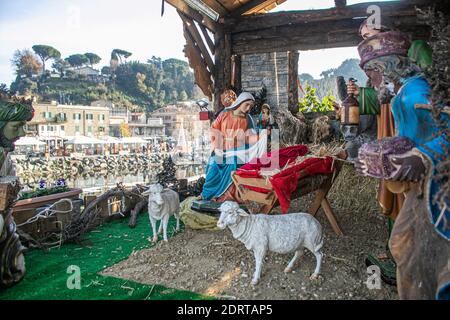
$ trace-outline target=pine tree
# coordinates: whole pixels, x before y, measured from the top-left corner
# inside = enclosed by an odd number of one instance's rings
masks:
[[[170,188],[176,190],[178,190],[178,181],[176,177],[176,168],[171,156],[165,158],[163,162],[163,166],[162,170],[158,173],[156,177],[159,184],[160,184],[165,188]]]

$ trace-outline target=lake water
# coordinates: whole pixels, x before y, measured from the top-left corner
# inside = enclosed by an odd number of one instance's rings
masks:
[[[119,183],[122,183],[126,186],[132,186],[138,184],[147,185],[154,181],[156,174],[155,172],[136,172],[122,175],[118,174],[110,174],[106,176],[98,176],[86,177],[80,176],[75,179],[67,179],[66,182],[70,188],[79,188],[83,190],[83,193],[99,193],[104,192],[114,187]],[[187,178],[188,180],[195,180],[204,173],[204,168],[200,165],[194,165],[185,165],[177,167],[177,178]]]

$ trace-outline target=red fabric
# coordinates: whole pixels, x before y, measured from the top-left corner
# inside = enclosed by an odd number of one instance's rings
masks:
[[[269,178],[280,204],[283,213],[287,212],[289,208],[291,199],[291,195],[297,188],[299,179],[318,174],[328,174],[334,172],[332,156],[323,158],[309,158],[298,164],[284,170]],[[244,165],[237,170],[236,174],[244,178],[256,178],[265,179],[260,174],[260,169],[270,167],[272,160],[279,161],[279,168],[283,168],[287,164],[296,160],[298,156],[304,156],[308,151],[307,146],[301,145],[279,149],[279,152],[268,153],[264,154],[260,159],[255,159]],[[268,194],[271,190],[244,185],[244,187],[257,192]]]
[[[274,166],[278,161],[279,165],[279,168],[283,168],[286,164],[296,160],[297,157],[306,155],[308,152],[308,147],[304,145],[298,145],[294,146],[288,147],[273,152],[269,152],[264,154],[259,158],[253,159],[246,164],[240,167],[239,170],[243,170],[248,171],[254,170],[258,171],[262,168],[266,168],[271,166],[274,162]],[[245,175],[238,174],[244,177]]]
[[[294,161],[300,156],[303,156],[308,153],[308,147],[304,145],[298,145],[294,146],[288,147],[278,150],[275,152],[270,152],[263,154],[260,158],[252,159],[249,163],[245,164],[238,169],[236,173],[239,176],[246,178],[263,178],[259,173],[260,169],[270,167],[274,162],[274,166],[278,162],[277,168],[283,168],[285,165]],[[244,186],[249,189],[258,192],[268,194],[271,190],[256,187],[248,186]]]
[[[283,213],[287,212],[290,205],[292,193],[297,190],[298,181],[300,177],[305,177],[320,174],[328,174],[334,172],[333,163],[333,157],[326,157],[324,158],[310,158],[306,159],[301,163],[286,169],[273,176],[269,179],[276,194],[280,204]]]

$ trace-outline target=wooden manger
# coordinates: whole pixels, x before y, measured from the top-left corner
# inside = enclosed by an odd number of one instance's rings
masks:
[[[332,228],[337,235],[343,235],[343,231],[340,227],[329,201],[327,195],[339,173],[343,165],[343,161],[334,161],[333,165],[335,169],[333,173],[329,174],[320,174],[309,177],[305,170],[300,172],[300,177],[296,191],[291,195],[291,199],[295,199],[306,195],[315,191],[315,197],[308,211],[311,215],[315,216],[320,208],[322,208]],[[236,187],[238,193],[248,209],[252,213],[262,213],[269,214],[275,206],[279,204],[277,196],[269,180],[262,178],[244,178],[232,172],[232,179]],[[255,187],[270,190],[267,194],[254,191],[247,188],[245,186]],[[334,158],[343,160],[347,157],[345,151],[341,151]]]

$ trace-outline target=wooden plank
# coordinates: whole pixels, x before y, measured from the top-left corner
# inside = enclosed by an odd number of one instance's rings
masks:
[[[213,10],[217,12],[221,16],[225,16],[229,14],[229,10],[224,6],[220,0],[203,0],[203,2]]]
[[[321,205],[322,207],[330,224],[334,231],[337,235],[343,235],[343,233],[337,221],[333,211],[329,202],[327,198],[326,197],[322,200]]]
[[[209,34],[208,33],[207,29],[202,24],[198,24],[199,27],[202,32],[208,46],[210,50],[213,55],[215,54],[215,47],[214,43],[211,38]]]
[[[230,16],[233,17],[238,17],[242,15],[260,5],[265,3],[270,2],[267,0],[251,0],[246,3],[242,5],[237,9],[231,12]]]
[[[211,74],[214,74],[215,70],[214,62],[213,61],[196,27],[194,22],[182,13],[183,12],[178,11],[179,14],[185,25],[190,36],[192,41],[197,45],[200,50],[201,54],[203,58],[206,62]]]
[[[205,62],[198,47],[194,44],[192,39],[188,32],[186,27],[183,23],[184,36],[187,42],[184,49],[185,54],[189,61],[189,65],[194,71],[195,78],[195,82],[201,89],[206,96],[212,101],[213,86],[211,74],[208,70]]]
[[[242,32],[237,34],[233,34],[232,39],[233,52],[236,54],[244,54],[264,52],[304,50],[351,46],[357,46],[362,40],[358,32],[361,20],[353,20],[330,21],[319,23],[285,26],[269,29],[264,29],[252,32]],[[417,25],[416,17],[403,17],[398,19],[392,24],[398,29],[412,35],[413,39],[428,39],[430,32],[429,27],[424,25]]]
[[[222,29],[220,29],[214,34],[215,52],[214,60],[215,62],[215,68],[216,66],[214,77],[214,112],[217,114],[222,108],[220,101],[220,96],[225,88],[224,75],[223,70],[225,63],[225,57],[224,53],[225,49],[224,33]]]
[[[231,83],[231,76],[232,56],[232,47],[231,34],[229,33],[225,33],[224,42],[224,66],[223,70],[224,74],[224,82],[225,88],[226,88],[230,87]]]
[[[241,65],[241,56],[239,55],[233,55],[232,58],[232,75],[231,84],[237,91],[241,91],[242,87],[241,70],[242,70]]]
[[[249,14],[263,14],[267,13],[278,6],[279,5],[285,2],[287,0],[273,0],[272,2],[268,2],[268,3],[257,6],[245,13],[246,15]]]
[[[367,8],[371,5],[376,5],[380,7],[382,16],[386,17],[417,16],[415,5],[421,7],[435,4],[448,12],[448,1],[446,9],[445,4],[446,0],[439,0],[435,1],[427,0],[412,0],[410,1],[375,2],[355,4],[344,8],[337,8],[313,10],[292,11],[272,13],[268,13],[263,15],[247,15],[236,18],[230,17],[225,17],[224,22],[226,30],[235,33],[247,31],[252,31],[282,26],[284,25],[301,24],[326,21],[349,20],[358,17],[368,17]]]
[[[219,24],[214,21],[210,18],[193,9],[187,5],[184,1],[180,0],[164,0],[168,3],[174,7],[178,10],[182,12],[190,18],[201,24],[202,24],[212,32],[216,32],[219,27]]]
[[[298,67],[299,53],[296,51],[289,51],[288,54],[288,108],[294,115],[297,114],[299,109],[298,104],[299,99],[298,98],[298,88],[297,84],[298,80]]]
[[[267,205],[272,205],[273,203],[273,197],[263,193],[256,192],[252,190],[248,189],[243,189],[245,190],[241,190],[241,194],[242,200],[246,200],[253,201]]]
[[[244,185],[261,188],[268,190],[272,190],[272,185],[264,179],[258,178],[245,178],[234,174],[233,176],[236,182],[242,185]]]

